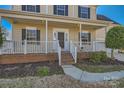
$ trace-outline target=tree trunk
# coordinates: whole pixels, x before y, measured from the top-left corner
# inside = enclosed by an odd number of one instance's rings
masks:
[[[112,49],[111,52],[111,57],[114,61],[114,49]]]

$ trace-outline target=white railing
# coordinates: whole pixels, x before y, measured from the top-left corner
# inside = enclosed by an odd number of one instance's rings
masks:
[[[90,42],[80,42],[82,43],[78,42],[73,42],[74,45],[77,46],[77,51],[79,52],[83,51],[81,52],[87,52],[100,51],[105,51],[106,50],[105,46],[105,42],[103,41],[94,41]]]
[[[0,50],[1,50],[1,54],[21,54],[36,53],[46,53],[46,42],[44,41],[29,41],[26,40],[22,41],[4,41],[4,42]],[[47,44],[48,42],[47,46],[48,48],[47,52],[50,53],[50,52],[57,53],[58,49],[57,51],[57,41],[48,41]]]
[[[71,40],[70,42],[70,53],[71,53],[73,58],[75,62],[76,64],[77,62],[77,48],[75,44],[74,46],[74,44]]]
[[[58,48],[57,47],[58,50],[58,54],[59,64],[61,67],[61,48],[58,40],[57,44]]]

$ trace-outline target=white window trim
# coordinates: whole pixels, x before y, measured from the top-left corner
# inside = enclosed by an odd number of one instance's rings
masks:
[[[34,11],[28,11],[27,9],[28,5],[26,5],[26,11],[28,12],[32,12]],[[36,5],[31,5],[34,6],[35,6],[35,11],[34,12],[36,12]]]
[[[69,34],[69,29],[59,28],[53,28],[53,39],[53,40],[57,39],[55,40],[58,40],[58,32],[63,32],[64,34],[64,43],[65,47],[64,45],[64,50],[68,49],[67,48],[68,45],[69,47],[68,43],[69,44],[68,42],[70,41]],[[56,35],[56,37],[54,37],[55,33]],[[54,39],[54,38],[55,38],[55,39]]]
[[[89,42],[92,42],[92,33],[88,31],[81,31],[80,34],[81,36],[81,33],[90,33],[91,34],[90,39],[91,37],[91,41]],[[82,39],[80,35],[80,37],[82,43]]]
[[[27,39],[27,30],[37,30],[37,28],[35,27],[26,27],[26,41]]]
[[[87,12],[85,11],[86,12],[82,11],[81,10],[83,9],[80,9],[80,14],[86,14],[87,16],[86,18],[88,18],[88,13],[88,8],[91,8],[87,6],[81,6],[79,7],[84,8],[82,7],[87,8]]]
[[[58,12],[60,10],[64,11],[64,15],[65,17],[66,8],[64,4],[64,9],[61,9],[58,4],[56,8],[57,10],[57,15],[59,15]]]

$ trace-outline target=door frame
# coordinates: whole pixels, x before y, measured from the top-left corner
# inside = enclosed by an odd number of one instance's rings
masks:
[[[54,28],[53,31],[53,40],[58,40],[58,32],[64,32],[64,50],[67,50],[67,44],[69,48],[69,45],[66,43],[69,43],[70,39],[69,41],[69,29],[61,28]],[[55,34],[56,32],[56,36],[55,38]]]

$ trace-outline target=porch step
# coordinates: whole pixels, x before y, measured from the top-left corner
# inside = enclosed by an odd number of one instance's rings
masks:
[[[62,52],[62,60],[61,58],[62,65],[73,64],[74,64],[74,60],[70,52],[66,51],[67,52]]]

